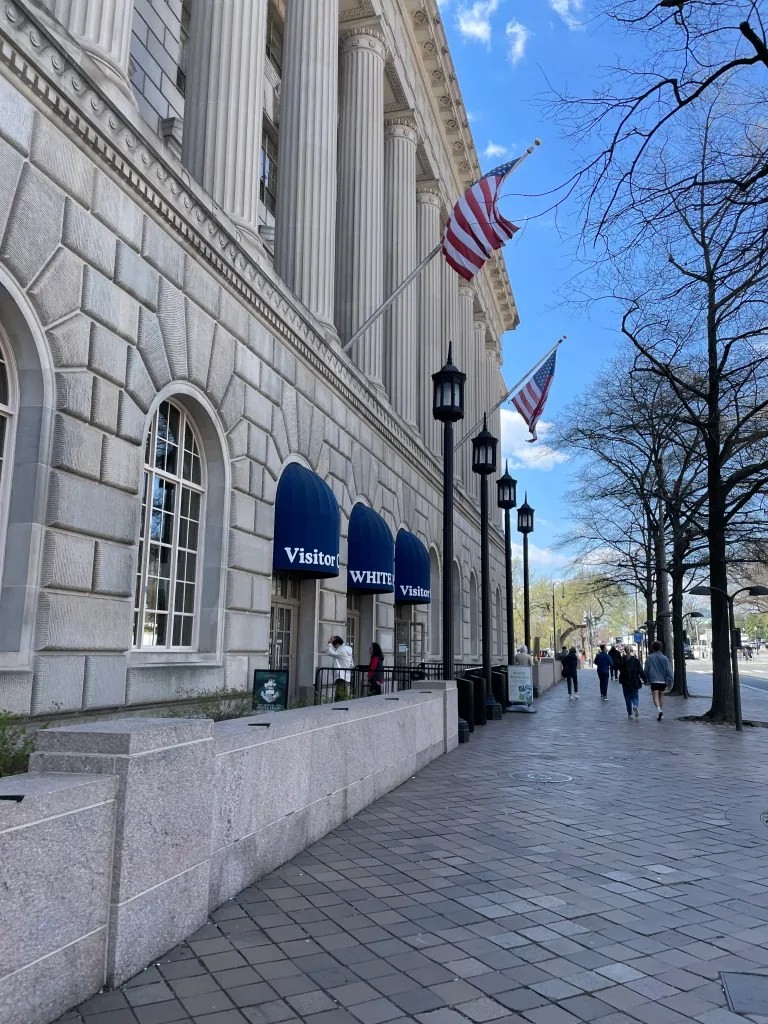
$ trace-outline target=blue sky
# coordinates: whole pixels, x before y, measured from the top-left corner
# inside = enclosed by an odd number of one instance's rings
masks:
[[[556,537],[567,526],[569,481],[574,472],[600,472],[599,467],[574,467],[546,446],[546,423],[564,407],[601,380],[603,366],[612,357],[619,341],[618,319],[610,309],[596,306],[587,311],[567,305],[563,296],[575,269],[569,237],[579,228],[575,212],[567,207],[559,211],[557,223],[553,214],[526,220],[546,208],[546,201],[525,197],[557,186],[574,170],[572,147],[543,111],[542,103],[551,88],[588,96],[598,81],[600,64],[610,63],[619,41],[614,46],[602,22],[598,41],[596,29],[588,24],[590,0],[441,0],[440,7],[481,164],[485,171],[526,149],[539,136],[543,143],[505,184],[500,210],[523,228],[506,247],[505,256],[521,319],[519,329],[504,336],[504,375],[509,387],[564,333],[569,336],[559,350],[556,375],[536,444],[526,444],[527,430],[517,412],[503,411],[503,457],[508,457],[521,497],[526,489],[537,514],[531,563],[542,573],[557,574],[568,555],[551,550]]]

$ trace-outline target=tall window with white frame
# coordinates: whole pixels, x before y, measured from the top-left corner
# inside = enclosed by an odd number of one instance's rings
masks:
[[[197,613],[206,488],[206,469],[200,441],[191,418],[184,407],[171,400],[165,400],[159,407],[151,423],[146,446],[138,565],[135,595],[133,647],[145,649],[194,649],[197,642]]]

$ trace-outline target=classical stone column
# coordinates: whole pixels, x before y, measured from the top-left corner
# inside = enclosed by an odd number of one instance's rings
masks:
[[[442,430],[432,414],[432,384],[431,375],[439,370],[444,364],[447,351],[447,341],[443,338],[441,302],[441,268],[442,258],[439,254],[423,270],[418,280],[418,335],[416,341],[419,356],[418,383],[419,392],[418,423],[427,447],[436,454],[440,456]],[[417,259],[422,260],[439,242],[441,232],[439,191],[435,185],[417,187],[416,201]]]
[[[248,232],[258,238],[259,206],[259,163],[262,122],[267,0],[197,0],[191,18],[189,64],[185,103],[182,159],[191,174],[224,210]]]
[[[390,295],[415,268],[417,261],[416,230],[416,150],[418,138],[414,122],[405,116],[386,120],[384,137],[384,218],[385,294]],[[407,423],[417,428],[417,382],[418,362],[416,353],[415,322],[417,285],[414,281],[398,298],[387,312],[385,324],[385,381],[391,405]]]
[[[478,406],[478,387],[481,364],[474,345],[475,336],[473,326],[474,286],[470,283],[459,278],[458,291],[458,317],[457,332],[464,371],[467,375],[467,381],[465,389],[465,431],[474,426],[482,411]],[[460,450],[463,481],[468,492],[474,494],[479,492],[475,475],[472,471],[472,443],[467,440]],[[475,429],[473,436],[477,433]]]
[[[329,333],[335,336],[334,305],[337,157],[339,0],[291,1],[286,6],[280,128],[279,179],[276,217],[275,264],[277,272],[303,303],[328,327]]]
[[[383,35],[376,27],[360,27],[347,31],[342,39],[340,67],[339,170],[337,209],[336,322],[340,339],[345,342],[383,301],[383,217],[384,141],[382,130],[384,115],[384,71],[386,52]],[[382,364],[383,319],[378,319],[352,349],[352,358],[377,387],[383,387]]]
[[[135,108],[135,102],[129,80],[129,59],[134,0],[41,0],[42,5],[76,38],[81,46],[106,75],[105,87],[112,96],[123,101],[128,100]]]

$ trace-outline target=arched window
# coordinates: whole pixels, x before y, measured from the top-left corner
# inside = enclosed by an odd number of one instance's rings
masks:
[[[4,333],[0,329],[0,553],[5,551],[5,537],[13,461],[13,445],[15,433],[15,423],[17,408],[17,393],[15,368]]]
[[[206,467],[198,434],[185,408],[170,399],[161,403],[151,423],[146,445],[138,564],[134,608],[134,648],[190,649],[196,647],[197,639],[201,551],[204,528],[206,485]]]
[[[461,657],[463,652],[463,620],[462,597],[461,578],[458,564],[454,562],[452,570],[453,623],[453,634],[454,652],[456,656]]]
[[[470,647],[472,655],[477,656],[479,649],[479,627],[478,594],[477,582],[474,572],[470,577],[469,599],[470,611]]]
[[[502,606],[502,597],[500,588],[497,588],[495,600],[496,620],[496,652],[500,661],[504,656],[504,646],[503,642],[504,632]]]
[[[430,613],[430,653],[434,656],[439,656],[441,652],[441,645],[442,623],[441,619],[442,605],[442,596],[440,567],[436,552],[432,549],[430,555],[431,596]]]

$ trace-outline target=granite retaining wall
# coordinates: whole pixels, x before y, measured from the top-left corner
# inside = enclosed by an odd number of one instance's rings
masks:
[[[214,724],[209,720],[124,718],[42,731],[27,774],[0,780],[0,988],[0,1020],[5,1024],[44,1024],[103,987],[119,985],[204,924],[211,910],[287,860],[458,744],[456,690],[453,682],[429,681],[413,691]]]

